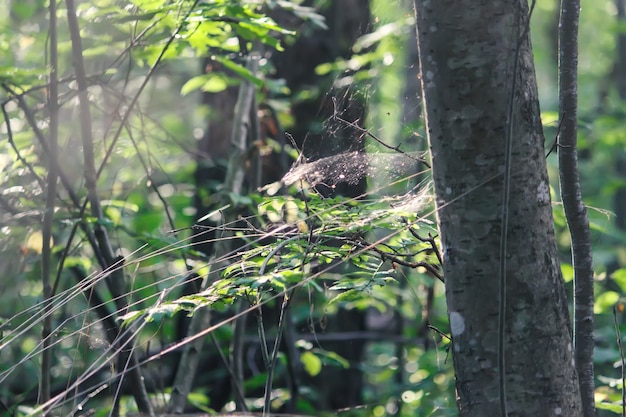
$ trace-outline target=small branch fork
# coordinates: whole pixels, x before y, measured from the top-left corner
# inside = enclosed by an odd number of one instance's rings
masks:
[[[570,146],[563,145],[559,143],[559,137],[561,130],[561,129],[563,122],[563,117],[559,122],[554,142],[553,143],[545,157],[548,158],[552,152],[558,151],[559,148],[569,148]]]
[[[409,226],[408,229],[411,234],[417,239],[422,242],[430,244],[430,248],[422,250],[419,253],[432,250],[437,258],[438,262],[438,265],[434,265],[428,262],[422,261],[409,261],[403,258],[415,255],[413,254],[408,254],[390,253],[381,249],[376,244],[372,244],[360,238],[355,242],[360,248],[372,250],[380,256],[383,261],[389,260],[393,263],[411,268],[413,269],[421,267],[425,269],[431,275],[443,283],[445,283],[443,274],[440,269],[442,262],[442,257],[435,241],[435,237],[428,233],[428,237],[425,238],[420,236],[414,229]],[[406,222],[406,218],[402,220]]]
[[[373,251],[380,255],[382,260],[389,260],[394,263],[411,268],[415,268],[422,267],[429,273],[439,280],[443,283],[444,281],[443,275],[441,273],[438,268],[427,262],[421,261],[407,261],[400,258],[394,255],[385,252],[376,247],[372,247]]]
[[[338,116],[337,107],[337,101],[335,97],[332,97],[333,107],[334,107],[333,114],[333,119],[342,123],[368,136],[386,148],[392,150],[401,154],[411,159],[421,163],[428,167],[430,170],[431,166],[427,161],[422,158],[411,155],[404,151],[400,149],[400,144],[394,147],[388,144],[368,130],[360,126],[356,122],[351,122],[342,118]]]

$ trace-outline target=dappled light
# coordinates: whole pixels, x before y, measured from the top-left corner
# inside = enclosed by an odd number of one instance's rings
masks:
[[[518,1],[482,10],[488,2],[471,3],[493,19],[447,12],[450,2],[400,1],[60,0],[0,0],[0,100],[0,416],[397,416],[542,415],[587,416],[594,403],[600,417],[624,413],[623,299],[626,286],[624,79],[623,2],[599,1],[582,9],[579,38],[594,40],[571,50],[580,53],[578,93],[579,110],[567,110],[578,130],[573,137],[559,110],[556,67],[559,3]],[[559,193],[563,154],[576,155],[581,213],[589,206],[588,237],[595,258],[585,310],[579,305],[580,271],[570,251],[579,241]],[[572,344],[572,333],[595,353],[582,372],[579,342]],[[594,326],[580,338],[581,323]]]

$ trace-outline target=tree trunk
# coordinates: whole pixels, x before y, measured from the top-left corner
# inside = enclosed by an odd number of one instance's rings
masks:
[[[441,239],[457,392],[457,403],[461,416],[581,416],[581,400],[573,358],[567,302],[559,265],[556,246],[533,59],[528,31],[528,8],[526,0],[489,1],[483,0],[416,0],[419,51],[427,126],[432,156],[433,172]]]

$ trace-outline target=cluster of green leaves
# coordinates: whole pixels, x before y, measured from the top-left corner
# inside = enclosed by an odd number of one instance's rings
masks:
[[[59,2],[59,69],[60,95],[59,164],[81,204],[75,205],[68,196],[67,183],[60,187],[55,215],[53,250],[55,259],[61,261],[53,279],[55,291],[54,312],[59,363],[52,369],[56,386],[63,386],[111,353],[102,331],[102,324],[91,303],[89,292],[105,275],[94,272],[100,267],[79,226],[104,226],[111,235],[116,247],[142,259],[129,263],[133,286],[128,295],[131,304],[148,305],[155,303],[161,290],[177,281],[177,275],[188,268],[180,254],[203,260],[202,256],[191,249],[185,233],[175,234],[168,231],[189,226],[193,221],[192,207],[195,139],[206,122],[195,96],[182,102],[179,91],[196,71],[197,57],[210,57],[222,66],[210,71],[210,76],[225,80],[231,86],[246,78],[261,86],[260,75],[253,76],[243,67],[244,52],[261,44],[268,48],[280,48],[281,37],[292,34],[267,16],[267,3],[234,1],[150,1],[122,2],[105,0],[78,3],[78,14],[92,110],[97,163],[104,167],[97,182],[105,217],[99,219],[84,213],[80,207],[85,197],[81,149],[79,138],[75,79],[70,58],[71,46],[63,2]],[[0,296],[1,335],[0,397],[13,397],[12,393],[36,392],[39,372],[35,363],[23,359],[38,355],[41,348],[38,312],[41,308],[41,225],[49,157],[36,139],[37,130],[47,139],[49,119],[46,98],[49,67],[46,60],[48,19],[45,1],[2,1],[2,7],[10,12],[0,18],[0,30],[2,134],[10,140],[0,143],[0,223],[2,230],[0,265],[6,276]],[[175,325],[167,322],[161,329],[163,340],[173,337]],[[138,87],[146,77],[150,82],[144,92]],[[136,95],[141,95],[134,107],[128,106]],[[300,13],[312,15],[311,9],[301,8]],[[93,282],[87,285],[83,279],[88,276]],[[204,91],[218,91],[205,86]]]
[[[398,283],[398,262],[409,264],[427,263],[437,270],[436,246],[427,241],[420,241],[410,231],[433,235],[432,223],[424,219],[418,219],[417,214],[391,208],[389,200],[374,200],[366,202],[339,197],[323,198],[313,192],[305,199],[284,196],[268,197],[257,195],[249,196],[256,202],[257,212],[252,218],[259,220],[259,225],[238,231],[238,237],[247,243],[238,253],[238,259],[225,268],[220,279],[212,283],[203,292],[160,304],[145,310],[138,310],[126,316],[129,322],[140,317],[151,321],[157,316],[170,315],[185,309],[192,314],[196,309],[210,306],[219,310],[220,303],[232,304],[235,299],[242,299],[254,305],[266,299],[304,285],[320,292],[330,291],[332,295],[328,300],[329,304],[338,303],[361,309],[373,307],[385,312],[388,302],[377,299],[378,289],[387,285]],[[424,197],[405,195],[403,199]],[[377,240],[370,242],[366,240],[368,236]]]
[[[304,287],[321,306],[313,312],[309,300],[293,306],[296,321],[332,320],[339,308],[367,310],[372,308],[384,315],[401,308],[404,319],[413,321],[422,314],[424,290],[435,284],[420,267],[418,274],[390,261],[392,257],[434,263],[433,249],[410,234],[407,227],[431,231],[431,225],[390,206],[390,200],[349,201],[342,199],[323,199],[313,193],[303,199],[291,197],[231,196],[234,205],[248,204],[256,217],[255,226],[237,234],[246,245],[219,278],[200,293],[177,298],[175,290],[190,267],[203,277],[216,265],[193,249],[185,229],[193,223],[193,148],[203,126],[205,112],[197,107],[195,92],[217,93],[246,79],[270,94],[286,92],[281,82],[264,78],[264,73],[271,70],[271,61],[254,75],[245,66],[246,51],[281,50],[281,40],[292,33],[267,16],[280,8],[323,28],[323,20],[311,9],[292,2],[157,0],[118,1],[95,0],[78,3],[78,14],[89,81],[97,162],[107,163],[98,180],[105,218],[97,219],[75,208],[61,189],[54,231],[54,256],[65,264],[56,281],[55,326],[62,326],[55,347],[59,363],[53,371],[57,385],[63,386],[96,363],[106,362],[111,351],[86,287],[80,291],[85,275],[95,286],[104,276],[78,226],[104,226],[128,258],[125,267],[133,285],[128,294],[131,310],[121,317],[125,324],[145,322],[138,340],[155,348],[175,338],[177,314],[191,314],[203,307],[222,312],[239,299],[255,308],[283,292]],[[22,360],[40,351],[40,336],[33,313],[39,311],[42,292],[40,280],[41,209],[44,205],[43,181],[48,170],[47,156],[34,141],[34,127],[25,121],[24,110],[16,105],[15,94],[22,95],[45,136],[47,132],[46,86],[44,79],[50,71],[45,60],[47,19],[45,1],[4,1],[13,19],[1,21],[0,46],[4,66],[0,66],[0,81],[14,91],[1,96],[5,126],[11,126],[11,137],[0,155],[0,173],[3,239],[0,264],[9,280],[1,296],[0,316],[8,318],[2,328],[2,393],[31,391],[37,387],[39,371],[35,362]],[[61,100],[60,164],[81,199],[85,196],[76,114],[76,89],[70,57],[71,45],[62,2],[58,2]],[[350,70],[362,74],[340,81],[348,84],[377,79],[379,61],[390,68],[390,55],[384,53],[387,36],[393,36],[394,56],[399,59],[403,40],[394,35],[408,32],[411,18],[402,17],[398,22],[382,25],[376,32],[360,41],[351,60],[320,67],[317,72]],[[451,372],[429,350],[407,346],[406,375],[420,371],[422,386],[402,400],[417,408],[434,410],[443,404],[426,398],[436,376]],[[347,360],[310,342],[298,340],[302,363],[308,375],[315,378],[325,366],[348,367]],[[406,387],[406,382],[391,385],[389,372],[371,376],[368,401],[381,404]],[[122,118],[144,77],[153,77],[118,134]],[[390,355],[390,345],[367,353],[373,369],[382,371],[380,356]],[[248,388],[262,387],[263,372],[246,382]],[[399,86],[398,77],[387,71],[385,84]],[[206,58],[204,72],[197,76],[196,58]],[[421,338],[414,327],[410,327],[402,338]],[[14,294],[20,294],[21,312],[14,311]],[[228,331],[217,335],[224,344],[230,343]],[[195,393],[195,403],[207,407],[206,400]],[[126,398],[121,401],[132,411],[132,401]],[[445,331],[444,319],[435,322]],[[19,408],[25,415],[36,410]],[[316,411],[311,404],[301,410]]]
[[[438,270],[435,241],[422,241],[414,235],[433,236],[433,224],[413,211],[402,210],[410,199],[424,199],[423,195],[408,194],[394,198],[359,201],[342,197],[324,198],[315,193],[297,194],[293,196],[248,196],[255,210],[248,218],[256,224],[237,230],[237,236],[243,243],[235,258],[229,253],[230,263],[222,272],[220,279],[208,284],[207,288],[199,293],[157,303],[149,307],[132,311],[123,317],[127,326],[137,321],[165,323],[177,314],[192,315],[204,307],[221,313],[237,301],[243,302],[250,313],[283,299],[298,299],[298,291],[308,293],[308,300],[314,299],[324,307],[313,310],[305,304],[292,305],[295,323],[311,323],[333,314],[339,309],[377,311],[377,315],[387,316],[397,314],[411,323],[399,337],[407,340],[402,371],[381,363],[381,358],[395,355],[395,341],[374,343],[363,366],[369,379],[366,397],[370,403],[397,408],[396,402],[402,401],[407,410],[434,410],[453,407],[450,397],[453,383],[450,365],[443,362],[449,341],[435,333],[426,336],[418,330],[425,325],[415,319],[425,313],[424,291],[433,286],[440,287],[437,280],[422,267],[407,268],[396,262],[427,263]],[[346,358],[300,338],[296,343],[304,371],[314,379],[325,366],[349,367]],[[432,324],[446,330],[445,306],[433,307]],[[421,346],[425,336],[437,345],[434,349]],[[394,382],[397,372],[407,375],[408,381]],[[302,406],[302,411],[315,411],[311,404]],[[254,388],[254,381],[248,381],[245,387]],[[226,323],[216,322],[211,331]]]
[[[217,266],[192,248],[186,228],[193,223],[194,164],[191,150],[202,133],[206,112],[196,105],[196,92],[219,92],[244,80],[270,93],[286,93],[283,83],[263,77],[272,68],[270,59],[263,63],[261,72],[253,74],[245,67],[244,56],[248,51],[281,50],[281,41],[293,34],[268,16],[280,8],[322,27],[321,17],[300,3],[282,1],[96,0],[79,3],[79,15],[90,88],[99,162],[111,151],[98,185],[103,198],[104,220],[82,215],[61,190],[54,234],[54,251],[57,258],[69,247],[64,269],[58,279],[59,299],[74,294],[57,306],[58,335],[56,381],[62,384],[103,357],[104,336],[86,294],[71,291],[77,271],[84,276],[98,269],[93,254],[77,229],[80,224],[103,224],[129,257],[126,269],[132,280],[131,309],[123,318],[126,324],[148,321],[140,341],[154,346],[174,338],[176,315],[192,314],[202,307],[223,312],[239,299],[253,310],[286,292],[303,287],[314,300],[294,305],[294,319],[301,323],[323,319],[341,307],[396,314],[409,324],[398,337],[406,339],[399,354],[397,342],[370,343],[362,369],[367,370],[366,402],[375,405],[363,414],[380,416],[394,413],[394,404],[403,403],[403,415],[446,415],[453,406],[453,380],[444,338],[426,336],[440,344],[437,349],[425,348],[416,318],[422,315],[425,291],[433,286],[437,289],[430,322],[445,333],[447,323],[442,287],[423,268],[407,269],[391,259],[436,263],[428,243],[417,240],[408,227],[422,235],[433,226],[370,195],[368,200],[323,199],[315,194],[296,197],[231,196],[234,205],[246,204],[255,219],[235,236],[244,244],[218,279],[199,293],[177,298],[175,291],[160,299],[160,294],[177,286],[190,265],[201,277]],[[47,172],[47,157],[36,143],[32,129],[14,98],[21,93],[43,132],[47,134],[46,85],[43,80],[50,71],[45,60],[47,22],[44,0],[1,1],[0,6],[10,12],[0,17],[0,83],[11,88],[0,93],[4,113],[2,134],[10,133],[10,141],[0,143],[0,232],[0,267],[7,278],[0,292],[1,373],[3,380],[0,395],[36,388],[39,372],[35,362],[22,359],[39,348],[39,330],[30,325],[41,300],[40,272],[42,184]],[[604,0],[584,8],[580,37],[597,40],[581,46],[581,136],[583,191],[589,206],[613,208],[615,193],[626,185],[618,166],[626,141],[623,130],[624,108],[614,88],[600,107],[598,95],[610,79],[620,25],[605,25],[612,3]],[[369,98],[368,121],[380,137],[394,137],[416,132],[420,121],[407,119],[398,97],[404,97],[405,69],[415,64],[405,53],[413,19],[405,9],[381,0],[369,2],[378,24],[356,44],[353,56],[317,67],[317,73],[336,75],[336,87],[350,86]],[[591,211],[598,276],[596,350],[599,408],[621,413],[620,346],[615,342],[616,330],[626,331],[620,306],[623,301],[626,236],[607,212]],[[61,92],[61,165],[83,199],[81,158],[76,129],[76,93],[69,54],[71,47],[66,25],[61,23],[59,37]],[[551,33],[558,2],[539,2],[533,20],[533,40],[548,142],[555,134],[554,42]],[[344,359],[301,339],[298,344],[306,372],[314,378],[327,363],[346,367]],[[119,138],[112,137],[123,114],[116,109],[126,107],[144,77],[158,64],[153,80],[137,102]],[[566,227],[557,204],[555,216],[565,279],[572,278]],[[249,387],[262,386],[263,373],[248,380]],[[206,58],[204,72],[198,75],[196,58]],[[227,344],[230,336],[226,330],[217,336]],[[197,403],[206,406],[206,398],[195,392]],[[551,156],[551,177],[559,177]],[[14,309],[17,293],[22,314]],[[59,19],[66,14],[60,1]],[[407,109],[415,114],[418,103]]]

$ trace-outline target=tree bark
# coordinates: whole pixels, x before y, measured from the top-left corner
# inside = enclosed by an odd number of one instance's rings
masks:
[[[485,0],[415,0],[419,51],[427,128],[431,150],[438,217],[441,240],[457,393],[457,403],[461,416],[581,416],[581,398],[574,364],[567,302],[557,254],[533,59],[528,30],[528,6],[526,0],[489,1]]]
[[[583,201],[579,175],[577,140],[578,110],[578,30],[580,7],[580,0],[562,0],[559,29],[559,123],[561,127],[558,139],[558,148],[561,197],[571,238],[572,260],[574,271],[574,349],[577,372],[579,379],[584,417],[596,416],[594,397],[595,392],[593,355],[594,347],[594,277],[590,230],[586,207]]]

